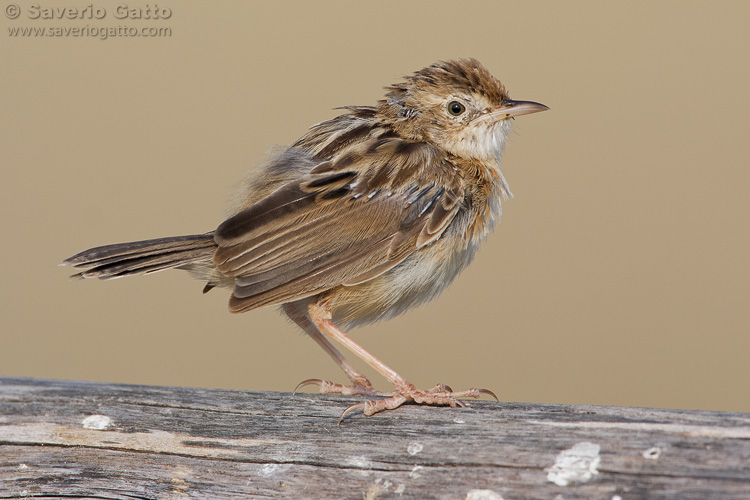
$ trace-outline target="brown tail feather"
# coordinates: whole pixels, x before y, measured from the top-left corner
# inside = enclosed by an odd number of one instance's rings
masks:
[[[63,261],[63,265],[69,265],[82,271],[72,276],[74,278],[89,278],[110,279],[126,276],[147,274],[166,269],[175,268],[201,262],[211,262],[216,248],[212,233],[205,234],[163,238],[102,246],[83,251]]]

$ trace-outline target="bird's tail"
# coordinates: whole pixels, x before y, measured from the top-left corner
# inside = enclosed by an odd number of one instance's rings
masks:
[[[81,270],[71,278],[88,278],[111,279],[126,276],[147,274],[171,268],[189,267],[192,265],[210,263],[217,246],[213,238],[213,232],[204,234],[163,238],[110,245],[92,248],[79,253],[63,261],[62,265],[69,265]]]

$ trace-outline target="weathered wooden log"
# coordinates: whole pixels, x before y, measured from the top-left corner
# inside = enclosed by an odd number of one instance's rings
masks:
[[[750,499],[750,414],[609,407],[475,402],[468,408],[434,408],[410,406],[368,417],[356,414],[336,426],[340,413],[357,398],[303,394],[248,392],[12,378],[0,378],[0,497],[135,499],[222,498],[374,498],[563,499],[738,499]]]

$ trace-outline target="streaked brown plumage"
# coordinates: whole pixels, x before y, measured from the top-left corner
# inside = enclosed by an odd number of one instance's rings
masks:
[[[327,351],[350,377],[351,387],[313,379],[302,383],[316,383],[323,392],[390,396],[350,407],[343,415],[361,408],[367,415],[408,402],[459,405],[458,397],[477,397],[483,390],[453,392],[443,385],[421,392],[359,346],[334,325],[353,326],[391,317],[438,295],[472,259],[480,243],[500,217],[502,198],[511,196],[499,163],[512,117],[548,109],[539,103],[510,100],[504,87],[475,59],[440,62],[406,77],[405,82],[387,87],[386,98],[374,106],[345,107],[346,113],[314,126],[290,148],[275,156],[247,181],[235,213],[214,231],[203,234],[105,246],[84,251],[63,262],[82,270],[75,277],[105,279],[149,273],[170,268],[185,269],[207,282],[205,292],[218,285],[234,289],[228,305],[232,313],[277,304]],[[376,392],[368,380],[354,369],[332,345],[328,337],[338,340],[382,374],[395,386],[395,392]]]

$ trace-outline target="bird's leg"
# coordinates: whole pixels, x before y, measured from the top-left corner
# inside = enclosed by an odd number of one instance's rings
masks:
[[[369,401],[353,405],[345,410],[339,421],[352,412],[361,409],[366,416],[388,409],[394,409],[407,402],[432,405],[447,405],[453,407],[466,406],[467,403],[461,402],[459,398],[477,398],[482,394],[487,394],[497,399],[493,393],[485,389],[471,389],[459,392],[454,392],[447,386],[439,384],[426,392],[418,389],[396,372],[367,351],[332,323],[330,311],[325,301],[311,303],[308,307],[308,317],[317,330],[324,333],[343,345],[383,376],[396,388],[386,399]]]
[[[351,365],[335,346],[322,334],[309,318],[306,307],[297,303],[287,303],[282,306],[285,313],[293,321],[307,334],[320,345],[323,349],[345,373],[351,382],[350,386],[319,379],[307,379],[296,386],[295,391],[307,385],[318,385],[320,394],[367,395],[371,396],[380,395],[389,395],[393,393],[385,393],[375,390],[368,378]]]

